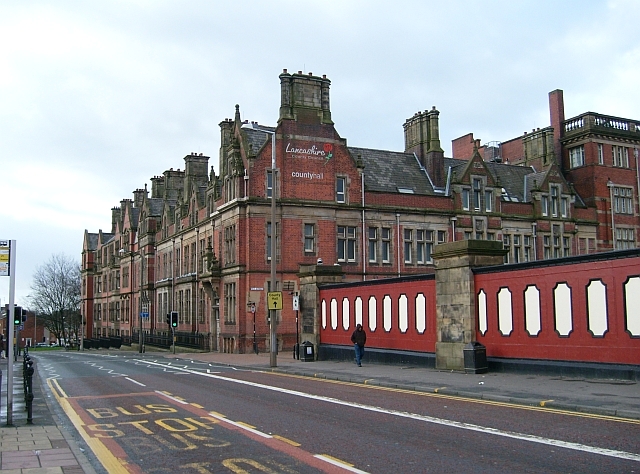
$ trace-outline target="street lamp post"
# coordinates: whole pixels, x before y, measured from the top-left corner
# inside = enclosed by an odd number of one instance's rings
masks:
[[[260,128],[254,123],[247,123],[241,126],[245,129],[251,129],[266,133],[271,135],[271,178],[272,183],[271,202],[271,250],[270,285],[270,291],[276,291],[276,181],[276,132]],[[270,367],[277,367],[277,336],[276,309],[267,308],[270,314],[269,322],[270,340]]]
[[[81,321],[80,328],[81,332],[80,337],[80,351],[84,351],[84,329],[85,323],[84,316],[85,315],[81,314]]]

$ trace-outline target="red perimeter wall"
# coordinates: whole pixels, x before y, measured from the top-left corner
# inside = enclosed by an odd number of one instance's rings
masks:
[[[435,280],[433,274],[413,277],[374,280],[360,283],[332,285],[321,289],[320,293],[321,309],[321,344],[351,345],[350,338],[357,322],[361,322],[367,334],[367,347],[424,352],[435,352],[436,331],[435,322]],[[362,311],[357,311],[357,301],[359,297],[362,302]],[[374,302],[375,315],[370,310],[370,301]],[[406,312],[401,310],[402,301],[406,301]],[[424,311],[422,311],[419,301],[424,297]],[[401,318],[400,314],[406,314],[405,318]],[[332,319],[336,323],[333,329]],[[406,326],[402,324],[402,319],[406,322]],[[426,323],[421,325],[421,319]]]
[[[640,364],[640,250],[615,252],[539,262],[475,269],[476,323],[476,340],[486,346],[489,357],[630,364]],[[435,353],[436,331],[436,307],[435,280],[433,274],[421,276],[332,285],[320,288],[321,316],[321,344],[351,345],[350,338],[356,323],[361,321],[367,333],[367,347]],[[530,286],[538,289],[539,317],[529,308],[530,321],[538,321],[527,331],[524,291]],[[478,296],[482,291],[485,298],[484,312]],[[369,300],[374,301],[375,315],[369,312]],[[415,303],[424,296],[424,311]],[[425,330],[421,331],[420,318],[424,318]],[[501,290],[508,298],[499,297]],[[594,287],[600,291],[591,294]],[[558,291],[564,289],[564,298]],[[358,310],[358,297],[362,308]]]
[[[630,278],[640,278],[640,256],[629,258],[610,259],[551,265],[540,265],[511,271],[507,265],[504,270],[484,273],[481,269],[475,276],[476,302],[481,291],[486,293],[486,330],[483,334],[478,318],[477,341],[485,345],[488,357],[517,358],[631,364],[640,364],[640,333],[632,327],[627,332],[627,318],[639,320],[640,305],[633,305],[632,298],[638,299],[639,295],[626,295],[625,287]],[[540,331],[528,332],[525,327],[525,306],[524,291],[533,284],[539,290],[540,318]],[[503,287],[511,293],[512,331],[506,335],[500,330],[498,293]],[[570,290],[570,313],[561,307],[560,303],[556,306],[555,288],[559,285],[566,285]],[[594,297],[588,298],[588,287],[593,281],[604,288],[606,299],[600,309]],[[557,329],[557,318],[568,318],[569,313],[571,322],[569,331]],[[589,309],[594,317],[597,312],[605,311],[604,321],[596,325],[589,321]],[[626,310],[626,297],[632,307],[629,315]]]

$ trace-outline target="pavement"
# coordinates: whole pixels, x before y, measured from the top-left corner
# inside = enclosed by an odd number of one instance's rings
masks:
[[[29,423],[25,402],[23,380],[23,359],[21,355],[16,362],[8,359],[0,359],[1,383],[0,414],[0,470],[4,474],[55,474],[59,473],[70,474],[95,474],[95,471],[83,453],[77,442],[61,420],[50,400],[43,389],[41,378],[34,374],[33,379],[33,390],[32,419]],[[11,426],[7,424],[7,370],[9,362],[13,363],[12,420]],[[34,354],[35,366],[37,371],[37,354]]]
[[[640,386],[636,381],[506,373],[470,374],[411,366],[367,364],[366,353],[361,367],[346,361],[302,361],[293,359],[291,352],[280,353],[277,358],[277,367],[271,367],[270,354],[178,353],[148,352],[141,356],[145,358],[164,357],[205,362],[212,364],[256,370],[438,394],[448,396],[540,407],[547,409],[640,420]],[[23,390],[22,357],[14,365],[12,426],[6,424],[7,359],[0,359],[2,377],[0,407],[0,469],[3,473],[42,474],[62,473],[67,474],[95,474],[95,470],[84,454],[68,422],[43,388],[44,378],[34,375],[34,397],[32,423],[28,423]],[[89,353],[114,353],[126,351],[102,350],[90,350]],[[37,352],[32,353],[37,373]]]

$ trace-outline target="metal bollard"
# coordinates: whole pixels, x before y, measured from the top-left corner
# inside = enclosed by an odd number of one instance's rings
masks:
[[[24,355],[23,360],[23,388],[25,399],[26,401],[27,389],[27,384],[26,377],[27,369],[27,365],[30,360],[30,356],[26,355]]]
[[[29,360],[27,364],[28,366],[26,370],[26,389],[25,398],[27,414],[27,424],[32,424],[32,420],[33,418],[32,414],[33,400],[34,397],[32,387],[32,379],[34,372],[33,361]]]

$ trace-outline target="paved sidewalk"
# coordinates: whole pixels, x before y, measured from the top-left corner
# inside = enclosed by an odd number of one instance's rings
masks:
[[[277,368],[271,368],[269,354],[235,354],[203,353],[163,354],[164,356],[195,360],[218,364],[359,383],[471,398],[581,412],[602,415],[636,419],[640,420],[640,386],[637,382],[625,380],[593,379],[552,375],[542,375],[503,373],[469,374],[410,366],[373,364],[368,366],[365,355],[362,368],[345,361],[323,361],[305,362],[293,359],[291,351],[277,355]]]
[[[40,377],[34,374],[33,379],[34,400],[32,410],[32,423],[28,424],[23,388],[22,357],[19,357],[17,362],[13,362],[13,405],[11,426],[7,426],[7,359],[0,359],[0,369],[2,373],[2,380],[0,405],[0,469],[3,474],[52,474],[56,473],[73,474],[95,474],[94,470],[81,453],[77,444],[60,425],[50,406],[47,404]]]

